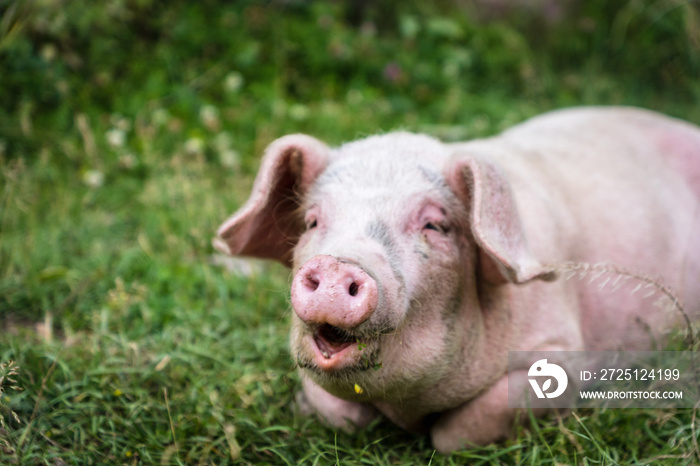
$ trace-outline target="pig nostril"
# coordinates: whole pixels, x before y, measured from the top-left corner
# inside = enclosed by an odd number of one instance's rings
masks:
[[[348,291],[351,297],[352,295],[353,297],[357,295],[359,287],[357,283],[355,282],[353,282],[350,286]]]
[[[320,284],[319,280],[315,279],[312,275],[307,275],[305,278],[305,286],[312,292],[316,291],[318,288]]]

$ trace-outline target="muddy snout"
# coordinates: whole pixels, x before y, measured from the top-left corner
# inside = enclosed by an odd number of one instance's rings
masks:
[[[310,327],[329,326],[345,330],[352,330],[368,319],[377,308],[378,298],[378,287],[376,281],[356,264],[327,255],[317,255],[304,264],[295,275],[291,288],[292,305],[299,318]]]

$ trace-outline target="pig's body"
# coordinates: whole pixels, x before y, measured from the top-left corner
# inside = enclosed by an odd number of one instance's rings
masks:
[[[221,245],[230,253],[272,258],[292,265],[295,274],[292,286],[293,319],[290,349],[301,369],[306,404],[333,426],[365,425],[379,411],[406,429],[429,428],[436,447],[442,451],[491,442],[509,434],[515,413],[508,408],[507,385],[526,385],[527,368],[506,374],[508,350],[645,349],[662,340],[666,330],[683,319],[678,310],[632,294],[629,287],[599,289],[602,280],[556,278],[565,262],[610,263],[658,279],[676,290],[689,311],[700,312],[700,129],[685,123],[641,110],[612,108],[559,111],[536,118],[493,138],[448,145],[424,136],[396,133],[372,137],[331,150],[317,140],[301,135],[285,137],[270,145],[249,203],[220,228]]]
[[[700,130],[692,125],[636,109],[578,109],[551,113],[531,120],[508,131],[496,138],[455,145],[458,151],[481,154],[499,165],[508,180],[516,200],[530,250],[540,263],[559,264],[567,261],[618,264],[631,271],[655,278],[684,294],[683,301],[700,313]],[[569,296],[579,320],[585,350],[650,348],[649,326],[658,337],[660,328],[669,328],[674,319],[643,304],[624,287],[613,293],[597,289],[602,281],[576,280],[572,283],[577,292]],[[525,350],[537,341],[523,341]],[[547,320],[555,317],[545,312],[541,317]]]

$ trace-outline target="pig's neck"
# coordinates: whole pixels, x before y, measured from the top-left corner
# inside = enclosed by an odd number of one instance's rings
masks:
[[[513,295],[513,285],[487,286],[479,290],[480,301],[478,310],[474,308],[474,303],[465,300],[462,309],[454,323],[455,328],[469,329],[461,333],[461,339],[454,349],[458,354],[452,358],[453,364],[427,388],[409,398],[375,400],[372,404],[393,422],[410,431],[424,432],[431,420],[431,414],[454,408],[468,402],[493,384],[506,373],[508,351],[518,337],[513,325],[511,302],[517,297]]]

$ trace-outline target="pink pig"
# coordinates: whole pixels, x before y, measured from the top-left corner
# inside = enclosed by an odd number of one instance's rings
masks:
[[[652,112],[627,108],[582,108],[552,112],[519,125],[495,137],[456,144],[445,144],[426,136],[400,132],[371,137],[332,149],[308,135],[290,135],[273,142],[267,150],[249,202],[221,226],[215,245],[226,253],[279,260],[293,269],[291,352],[299,368],[303,386],[300,403],[332,426],[348,429],[364,426],[380,413],[405,429],[430,432],[434,446],[442,452],[494,442],[511,433],[517,413],[508,407],[508,385],[527,386],[527,369],[507,372],[507,351],[648,349],[684,318],[674,307],[660,306],[625,289],[609,290],[588,279],[565,279],[560,272],[566,262],[609,263],[655,278],[674,289],[693,319],[700,310],[700,128]]]

